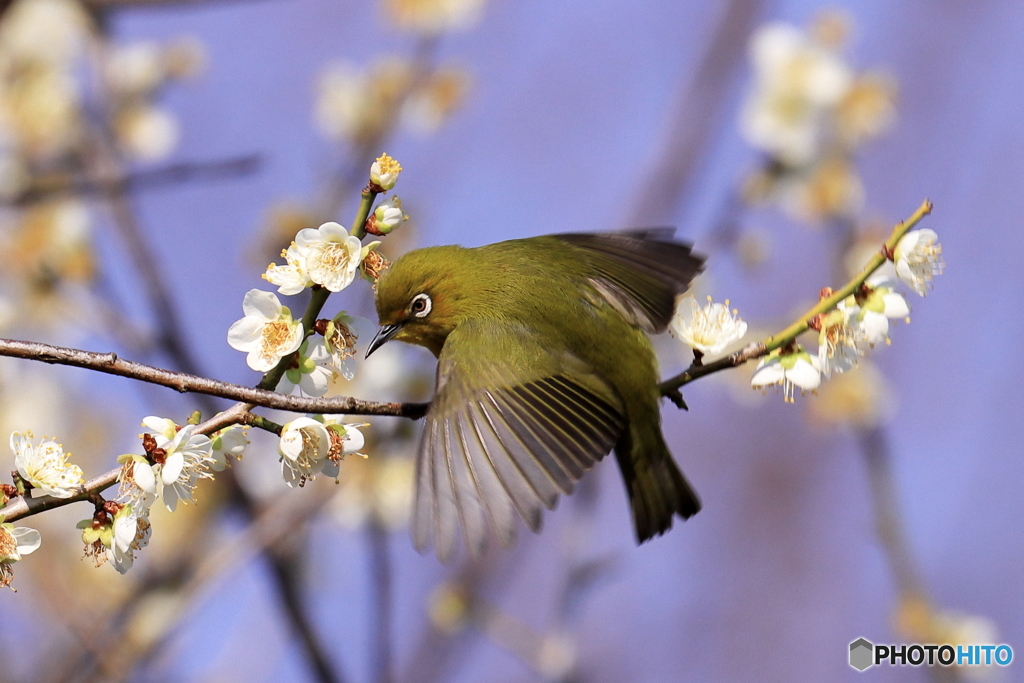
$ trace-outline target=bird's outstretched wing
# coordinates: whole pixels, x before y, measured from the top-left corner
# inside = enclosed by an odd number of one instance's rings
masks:
[[[692,253],[690,244],[672,241],[673,229],[665,228],[614,233],[568,233],[552,235],[548,238],[573,245],[591,273],[590,283],[628,320],[650,333],[659,333],[665,330],[674,313],[676,296],[686,290],[693,278],[703,270],[704,258]]]
[[[559,494],[569,494],[583,474],[607,454],[619,438],[626,422],[619,397],[577,357],[548,350],[527,327],[507,321],[473,320],[459,325],[448,337],[439,359],[437,392],[425,419],[416,465],[416,495],[412,533],[415,546],[421,552],[433,544],[443,562],[456,552],[459,529],[471,554],[482,553],[492,532],[506,548],[514,543],[518,514],[532,531],[540,530],[542,507],[554,509]]]

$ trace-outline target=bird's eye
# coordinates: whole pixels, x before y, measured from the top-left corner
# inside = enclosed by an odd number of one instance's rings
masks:
[[[413,297],[410,307],[410,311],[416,318],[424,318],[431,312],[432,304],[430,297],[425,293],[421,293]]]

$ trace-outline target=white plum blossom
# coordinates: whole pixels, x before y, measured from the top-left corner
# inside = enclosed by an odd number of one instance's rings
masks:
[[[143,161],[155,161],[166,157],[178,143],[180,136],[179,126],[176,119],[167,111],[147,103],[138,103],[126,107],[115,116],[114,127],[120,144],[126,152]]]
[[[156,475],[152,466],[144,455],[132,454],[125,454],[118,457],[118,461],[122,466],[118,476],[119,487],[118,499],[136,509],[150,508],[156,499]]]
[[[334,376],[339,371],[335,368],[333,355],[327,350],[325,339],[318,337],[313,337],[305,341],[300,348],[300,352],[296,364],[285,372],[276,390],[285,394],[291,394],[296,392],[300,395],[318,398],[325,395]]]
[[[286,265],[270,264],[262,277],[278,287],[278,293],[285,295],[298,294],[304,289],[318,284],[333,292],[341,291],[354,280],[359,265],[368,250],[357,237],[350,235],[344,227],[335,222],[327,222],[316,228],[306,228],[299,231],[293,243],[280,254],[286,261]]]
[[[108,558],[113,567],[121,574],[125,574],[132,566],[135,558],[134,552],[147,546],[149,542],[152,528],[148,517],[149,513],[149,508],[136,509],[129,505],[125,505],[115,514],[112,526],[112,535]]]
[[[331,447],[331,437],[323,423],[308,417],[301,417],[283,425],[278,447],[282,465],[282,474],[289,487],[303,486],[307,480],[314,479],[316,474],[321,472],[325,464],[330,464],[328,457]]]
[[[828,378],[833,371],[841,373],[855,367],[863,354],[857,345],[861,335],[850,325],[851,313],[849,309],[842,308],[834,310],[821,318],[818,345],[818,359],[821,370]]]
[[[366,423],[344,423],[339,415],[323,415],[323,421],[332,439],[332,448],[322,469],[323,474],[337,480],[340,470],[340,463],[344,456],[355,454],[364,457],[368,457],[359,451],[365,446],[365,438],[359,428],[370,426]]]
[[[371,166],[370,173],[370,182],[384,191],[391,190],[397,182],[398,177],[402,169],[401,165],[394,159],[385,153],[376,159]]]
[[[336,416],[321,416],[317,418],[301,417],[284,425],[279,442],[279,452],[282,457],[282,474],[289,487],[301,486],[321,473],[336,480],[340,470],[340,461],[348,454],[359,454],[365,443],[364,437],[359,429],[367,424],[345,424]]]
[[[743,109],[741,127],[743,134],[753,146],[768,153],[789,166],[803,166],[814,160],[819,151],[824,121],[829,111],[841,101],[853,85],[853,73],[835,51],[814,41],[806,32],[784,22],[772,22],[758,29],[751,39],[750,52],[755,74],[754,88]]]
[[[316,122],[321,131],[329,138],[342,141],[354,137],[365,125],[368,84],[369,78],[361,69],[350,63],[342,63],[329,66],[320,77],[318,81],[314,112]]]
[[[871,292],[858,304],[852,297],[840,303],[839,307],[849,313],[851,323],[856,324],[858,336],[871,346],[884,342],[889,344],[889,319],[909,319],[910,309],[904,297],[894,290],[895,284],[892,280],[881,278],[869,278],[868,282]]]
[[[278,293],[285,295],[294,295],[315,284],[309,277],[306,267],[305,251],[300,248],[294,241],[289,247],[281,252],[281,256],[287,261],[285,265],[270,264],[262,277],[272,284],[278,286]]]
[[[228,331],[228,343],[233,348],[248,353],[247,364],[254,370],[266,372],[275,367],[281,358],[297,350],[302,343],[304,332],[301,321],[293,320],[290,310],[281,304],[276,295],[253,288],[243,298],[243,309],[245,317],[235,322]]]
[[[375,327],[368,319],[358,316],[348,315],[345,311],[341,311],[329,321],[324,332],[324,341],[327,352],[331,355],[336,372],[347,380],[352,380],[354,376],[354,365],[353,358],[356,354],[356,345],[360,337],[372,338]]]
[[[0,523],[0,587],[10,586],[14,576],[11,564],[21,560],[23,556],[30,554],[36,550],[41,545],[41,537],[38,531],[27,527],[16,527],[12,524],[6,523]]]
[[[68,498],[78,493],[84,482],[83,472],[79,466],[68,463],[69,453],[65,453],[61,445],[48,438],[44,437],[38,445],[32,445],[32,432],[13,432],[10,438],[10,446],[15,456],[15,464],[19,475],[41,493],[58,498]]]
[[[91,559],[97,568],[108,561],[119,573],[124,574],[132,567],[135,558],[134,553],[148,545],[151,534],[151,525],[149,519],[149,507],[135,507],[129,504],[114,504],[118,508],[111,519],[109,515],[111,511],[106,507],[91,518],[79,522],[77,527],[82,530],[82,540],[85,545],[85,556]]]
[[[212,456],[211,469],[215,471],[223,471],[231,463],[229,459],[240,460],[246,447],[249,443],[246,433],[246,427],[235,425],[220,430],[214,433],[211,439]]]
[[[765,389],[770,386],[777,385],[781,386],[784,402],[795,403],[795,390],[800,388],[801,392],[815,390],[821,383],[819,360],[798,347],[795,351],[786,354],[775,352],[759,362],[751,381],[751,386],[756,389]]]
[[[358,237],[350,235],[344,227],[335,222],[328,222],[315,229],[309,228],[299,231],[295,241],[300,253],[305,259],[305,268],[310,281],[320,285],[332,292],[339,292],[353,282],[356,276],[359,264],[363,256],[361,243]]]
[[[707,305],[701,307],[693,296],[679,300],[675,314],[669,324],[669,331],[694,349],[706,355],[720,354],[728,345],[742,338],[747,332],[747,323],[738,318],[735,310],[730,311],[728,299],[724,304],[714,303],[709,296]]]
[[[170,512],[174,511],[179,500],[188,503],[194,502],[193,491],[199,479],[212,478],[209,469],[213,462],[211,440],[206,435],[194,434],[195,425],[187,425],[179,429],[169,420],[150,415],[143,422],[155,439],[155,451],[149,456],[156,461],[152,463],[147,459],[132,455],[134,483],[145,493],[159,497]]]
[[[408,216],[404,213],[400,198],[396,195],[381,203],[376,207],[367,220],[366,229],[368,233],[376,235],[385,235],[389,234],[404,221],[408,220]]]
[[[103,68],[106,79],[111,89],[117,94],[128,97],[148,96],[166,80],[163,50],[159,44],[151,41],[143,41],[120,46],[112,46],[107,55]]]
[[[901,238],[893,253],[896,273],[899,278],[921,296],[925,296],[935,276],[943,273],[944,265],[941,246],[936,233],[928,228],[909,232]]]
[[[435,36],[444,32],[464,29],[479,21],[485,1],[479,0],[387,0],[384,4],[390,22],[402,29],[416,32],[428,36]]]

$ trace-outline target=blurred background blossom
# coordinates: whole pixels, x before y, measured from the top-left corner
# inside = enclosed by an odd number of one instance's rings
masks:
[[[634,548],[625,497],[612,466],[602,465],[546,521],[542,536],[522,532],[516,549],[445,567],[412,551],[407,535],[417,423],[371,417],[362,454],[345,457],[337,473],[291,491],[282,479],[276,439],[251,431],[243,459],[196,488],[197,505],[152,509],[152,539],[125,576],[82,560],[81,504],[21,521],[43,534],[39,550],[12,565],[18,593],[0,592],[0,682],[113,680],[526,681],[854,680],[846,652],[851,640],[1024,643],[1019,433],[1021,363],[1015,351],[1022,286],[1010,277],[1024,249],[1016,238],[1024,131],[1019,121],[1022,8],[1017,3],[882,2],[696,2],[521,3],[475,0],[382,0],[378,3],[167,3],[142,0],[13,0],[0,18],[0,335],[85,347],[249,385],[258,378],[223,340],[244,295],[299,231],[331,220],[349,225],[371,161],[385,151],[403,163],[401,210],[410,216],[379,248],[391,260],[412,247],[456,242],[468,246],[549,232],[673,224],[711,258],[695,296],[730,299],[750,326],[745,342],[772,334],[813,303],[821,286],[838,286],[875,254],[889,229],[929,196],[937,206],[923,226],[940,233],[949,267],[926,300],[908,294],[914,323],[889,327],[890,339],[792,405],[750,390],[751,366],[687,386],[688,414],[664,407],[665,437],[705,502],[702,514],[641,548]],[[4,359],[0,364],[0,427],[57,437],[89,476],[109,470],[120,453],[139,452],[142,417],[165,414],[181,425],[197,406],[207,414],[225,405],[70,369]],[[432,391],[433,360],[420,349],[387,346],[327,390],[374,400],[426,400]],[[370,283],[358,280],[324,310],[374,318]],[[880,680],[956,680],[978,672],[883,669],[868,674]],[[667,335],[657,341],[666,377],[690,363],[691,353]]]

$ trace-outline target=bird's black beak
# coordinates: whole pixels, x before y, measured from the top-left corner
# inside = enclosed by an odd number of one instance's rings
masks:
[[[398,333],[402,327],[402,323],[388,325],[383,325],[370,343],[364,357],[367,358],[377,349],[388,341]]]

